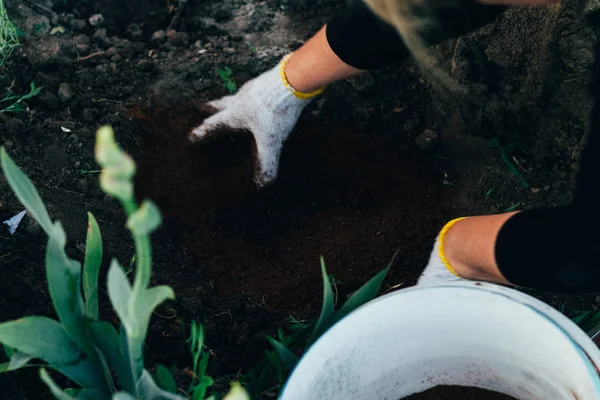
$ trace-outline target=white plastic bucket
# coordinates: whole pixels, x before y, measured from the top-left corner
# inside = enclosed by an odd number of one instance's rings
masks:
[[[436,286],[414,287],[398,291],[374,300],[355,311],[333,327],[313,345],[297,365],[280,396],[280,400],[397,400],[439,385],[456,385],[482,388],[506,394],[521,400],[600,400],[600,380],[595,365],[600,365],[600,352],[588,336],[566,317],[543,302],[518,291],[494,285],[472,282],[460,282]]]

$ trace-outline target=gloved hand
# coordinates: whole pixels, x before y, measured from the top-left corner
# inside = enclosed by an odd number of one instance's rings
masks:
[[[451,221],[447,224],[446,224],[437,237],[427,265],[421,275],[416,285],[433,285],[448,282],[459,281],[463,279],[457,275],[446,259],[444,253],[444,241],[447,231],[457,222],[463,218],[459,218]]]
[[[254,180],[258,187],[262,187],[275,180],[277,175],[280,157],[284,143],[293,129],[302,111],[310,102],[316,96],[322,92],[324,88],[311,93],[301,93],[295,90],[288,82],[285,71],[290,55],[289,53],[277,66],[248,82],[241,87],[237,93],[208,103],[208,105],[214,107],[218,112],[205,120],[191,132],[189,139],[194,142],[200,141],[204,139],[218,128],[228,128],[234,130],[240,130],[247,129],[253,134],[256,146],[256,155]]]

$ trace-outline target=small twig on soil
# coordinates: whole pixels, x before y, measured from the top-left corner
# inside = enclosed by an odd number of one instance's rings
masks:
[[[90,59],[97,56],[104,55],[105,53],[105,51],[98,51],[100,52],[93,53],[83,57],[78,57],[77,61],[82,61]]]
[[[188,2],[188,0],[179,0],[177,8],[175,14],[170,23],[167,29],[167,32],[171,30],[176,30],[177,26],[186,7]]]
[[[52,24],[56,24],[59,20],[58,16],[54,11],[47,7],[40,4],[36,3],[31,0],[23,0],[27,3],[33,7],[50,15],[51,21]]]
[[[394,285],[387,288],[381,295],[386,294],[402,286],[405,283],[400,283],[395,285]]]
[[[564,84],[565,83],[571,82],[579,80],[586,78],[586,76],[579,76],[581,77],[577,77],[564,80]]]
[[[126,102],[118,100],[104,99],[92,99],[92,102],[105,103],[118,104],[116,105],[127,106],[134,105],[134,103]]]
[[[513,156],[512,158],[513,160],[516,164],[518,166],[525,172],[531,174],[531,171],[528,170],[523,167],[520,163],[517,158]]]

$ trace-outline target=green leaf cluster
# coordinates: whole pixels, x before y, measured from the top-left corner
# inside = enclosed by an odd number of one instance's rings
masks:
[[[10,361],[0,365],[1,372],[37,365],[31,362],[38,359],[42,364],[39,375],[58,400],[122,400],[133,399],[156,400],[180,400],[185,398],[176,393],[173,377],[166,368],[159,366],[154,378],[144,366],[144,344],[151,316],[156,307],[175,296],[169,286],[149,287],[152,266],[150,236],[161,224],[161,215],[156,205],[147,199],[139,206],[133,195],[132,179],[135,172],[135,162],[115,143],[113,130],[107,126],[98,130],[96,144],[96,159],[102,169],[100,179],[103,190],[121,201],[127,215],[127,226],[135,243],[136,265],[133,284],[128,281],[125,271],[116,259],[111,260],[107,278],[107,287],[110,301],[120,321],[118,328],[100,319],[98,304],[98,282],[103,256],[103,247],[100,229],[94,216],[89,212],[84,265],[70,258],[65,251],[67,236],[60,222],[52,220],[36,188],[28,177],[13,161],[4,149],[0,149],[0,158],[2,169],[11,188],[32,217],[38,222],[47,235],[45,263],[48,288],[58,320],[40,316],[28,316],[17,320],[0,323],[0,340]],[[54,381],[47,370],[57,371],[71,380],[77,387],[62,390]],[[197,338],[193,345],[201,349],[203,341]],[[193,399],[203,400],[206,389],[201,396]],[[236,385],[235,393],[242,393]]]

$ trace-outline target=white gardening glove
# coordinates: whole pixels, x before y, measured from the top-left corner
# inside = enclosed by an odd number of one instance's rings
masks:
[[[254,181],[260,188],[275,180],[277,176],[279,162],[282,149],[284,143],[293,129],[302,111],[314,97],[321,93],[323,88],[311,93],[299,93],[289,83],[285,74],[285,68],[291,54],[287,54],[277,66],[244,84],[237,93],[208,103],[208,105],[214,107],[218,112],[205,120],[191,132],[189,139],[194,142],[201,141],[219,128],[226,128],[234,130],[249,130],[254,136],[256,147],[256,153]]]
[[[445,235],[452,225],[463,218],[458,218],[447,223],[437,237],[427,265],[421,275],[416,285],[434,285],[447,282],[453,282],[463,280],[463,279],[450,270],[454,271],[448,262],[443,260],[445,259],[443,247]]]

